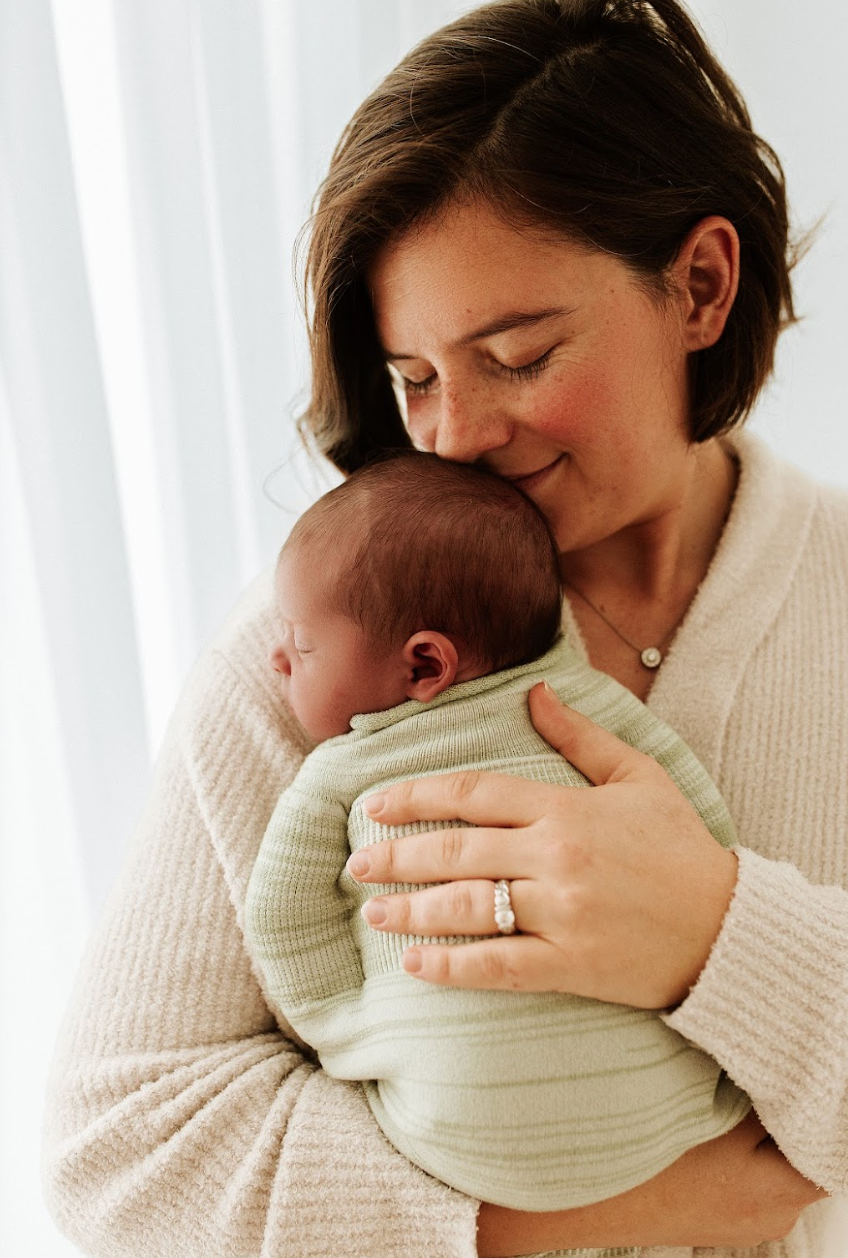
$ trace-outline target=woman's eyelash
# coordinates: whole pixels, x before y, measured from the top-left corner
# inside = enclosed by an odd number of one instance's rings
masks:
[[[553,347],[532,362],[518,367],[512,367],[498,363],[499,370],[513,380],[524,380],[537,378],[547,366],[553,351]],[[423,380],[415,381],[404,377],[404,387],[407,394],[420,396],[429,393],[437,379],[435,372]]]
[[[502,370],[508,374],[511,379],[532,379],[538,377],[547,366],[554,348],[551,348],[538,358],[532,362],[519,367],[509,367],[501,365]]]
[[[403,379],[405,391],[409,394],[425,394],[429,391],[436,379],[435,372],[422,381],[414,381],[404,377]]]

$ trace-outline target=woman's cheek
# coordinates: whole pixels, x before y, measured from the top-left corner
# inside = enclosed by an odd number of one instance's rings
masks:
[[[534,430],[562,447],[583,446],[597,444],[599,435],[598,426],[599,413],[605,400],[603,388],[590,379],[583,377],[561,384],[553,381],[531,406],[529,421]]]

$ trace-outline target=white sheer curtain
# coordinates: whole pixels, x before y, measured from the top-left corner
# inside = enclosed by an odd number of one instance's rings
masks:
[[[55,1030],[88,929],[119,866],[144,794],[152,757],[185,672],[243,587],[272,557],[299,510],[334,480],[300,455],[291,424],[307,369],[291,268],[291,249],[336,137],[357,102],[410,44],[471,4],[450,0],[238,0],[0,0],[0,883],[3,1123],[0,1127],[0,1250],[55,1255],[71,1252],[41,1210],[37,1170],[41,1094]],[[841,50],[846,46],[848,11],[810,0],[802,27],[789,0],[701,0],[694,8],[748,94],[756,123],[785,159],[800,221],[829,214],[818,244],[799,274],[800,305],[808,320],[784,339],[776,385],[763,401],[757,424],[795,459],[827,479],[848,483],[841,359],[847,324],[842,295],[848,237]]]
[[[55,1032],[90,924],[115,874],[142,801],[153,756],[185,671],[249,579],[270,561],[298,512],[334,478],[311,468],[298,453],[290,420],[304,376],[303,342],[291,272],[291,249],[334,141],[355,104],[415,39],[462,10],[446,0],[347,1],[240,0],[239,5],[177,0],[0,0],[0,777],[2,972],[4,1019],[0,1145],[0,1252],[71,1254],[41,1207],[38,1172],[41,1096]]]

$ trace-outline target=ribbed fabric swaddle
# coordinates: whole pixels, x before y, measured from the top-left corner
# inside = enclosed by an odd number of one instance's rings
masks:
[[[689,1148],[726,1132],[746,1114],[750,1101],[722,1073],[714,1060],[685,1041],[654,1013],[570,996],[447,989],[424,984],[404,973],[399,959],[413,937],[373,932],[358,911],[367,898],[390,888],[358,886],[343,869],[350,851],[413,830],[441,828],[432,823],[398,828],[378,826],[360,808],[363,797],[396,780],[465,768],[489,769],[550,783],[585,787],[587,780],[540,739],[528,719],[527,692],[537,680],[545,679],[562,699],[661,762],[722,845],[735,843],[734,827],[715,784],[680,738],[616,681],[590,669],[563,639],[541,660],[452,687],[428,706],[411,701],[389,711],[354,717],[351,732],[325,743],[312,752],[280,800],[264,838],[248,889],[245,931],[271,993],[297,1032],[318,1051],[324,1070],[339,1078],[363,1081],[372,1110],[390,1141],[411,1160],[446,1183],[481,1199],[519,1209],[550,1210],[586,1204],[618,1194],[656,1175]]]

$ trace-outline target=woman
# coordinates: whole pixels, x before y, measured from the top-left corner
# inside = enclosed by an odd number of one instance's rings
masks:
[[[510,778],[448,779],[396,789],[374,814],[389,821],[465,817],[482,828],[444,841],[430,834],[373,850],[364,878],[448,882],[411,897],[384,897],[385,928],[494,933],[493,880],[509,878],[519,934],[454,949],[413,949],[408,960],[424,980],[562,990],[657,1009],[720,1062],[751,1095],[760,1115],[626,1195],[577,1211],[527,1216],[468,1200],[420,1174],[383,1141],[358,1090],[323,1076],[308,1048],[283,1033],[253,976],[239,931],[246,884],[267,818],[309,744],[282,706],[265,656],[275,635],[270,580],[255,588],[196,671],[171,728],[145,828],[85,962],[56,1062],[47,1140],[47,1184],[56,1218],[87,1252],[114,1255],[510,1255],[566,1246],[752,1246],[790,1233],[780,1253],[825,1255],[834,1242],[835,1204],[818,1198],[848,1190],[846,986],[848,939],[845,667],[839,652],[848,622],[848,505],[844,495],[820,489],[730,429],[746,414],[770,369],[777,331],[792,317],[783,180],[774,154],[752,134],[743,103],[674,0],[511,0],[470,14],[419,47],[358,111],[337,151],[316,212],[310,258],[314,389],[306,421],[320,448],[347,471],[376,450],[410,441],[450,458],[483,462],[518,483],[545,511],[560,544],[569,629],[594,664],[622,680],[684,735],[720,783],[744,842],[737,856],[717,851],[656,768],[536,693],[531,704],[537,728],[600,787],[580,796]],[[407,435],[386,363],[406,395]]]

